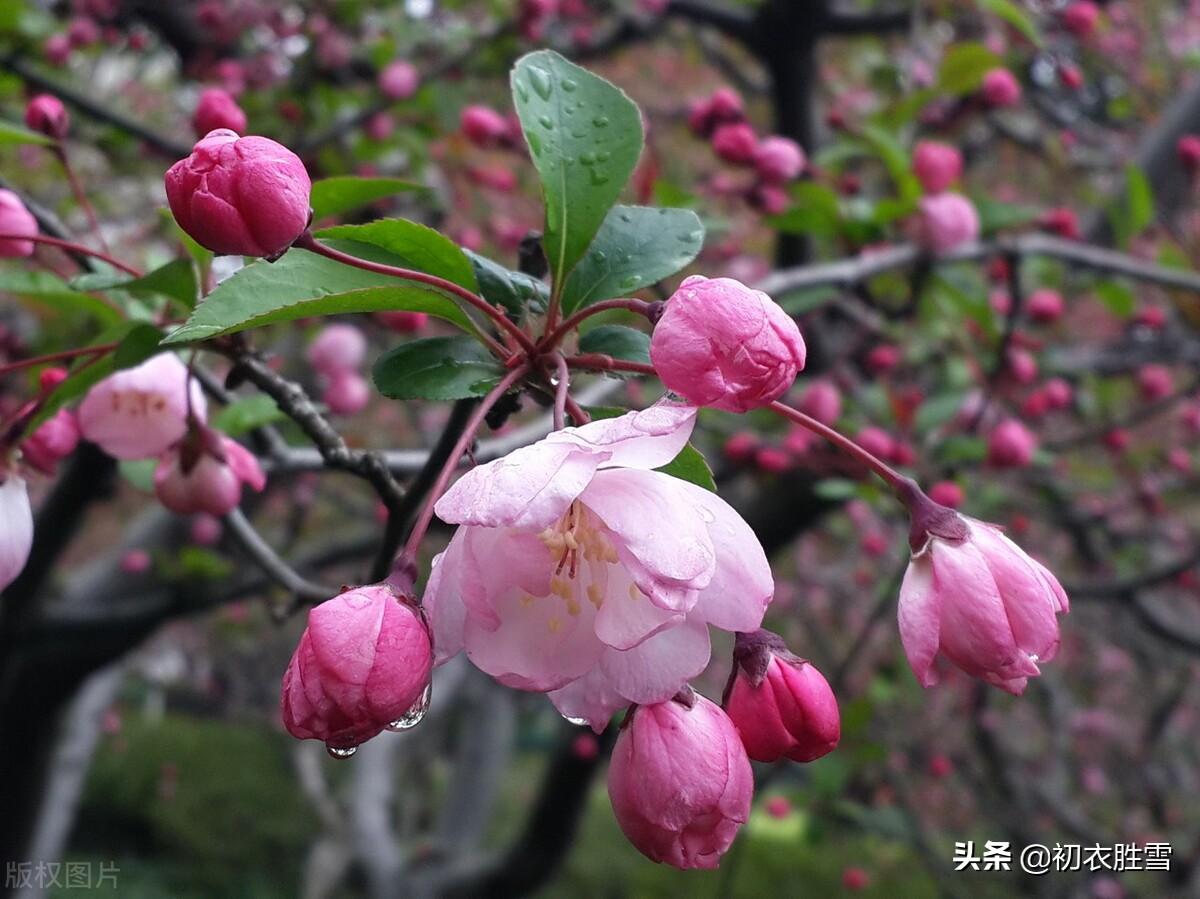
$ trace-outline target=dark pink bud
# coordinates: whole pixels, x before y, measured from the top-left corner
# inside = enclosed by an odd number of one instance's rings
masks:
[[[404,334],[417,332],[423,329],[428,321],[428,314],[423,312],[395,311],[375,313],[375,319],[386,328],[396,333]]]
[[[1062,295],[1055,290],[1047,289],[1040,289],[1032,292],[1028,300],[1028,311],[1031,318],[1037,322],[1047,324],[1055,322],[1061,317],[1065,309],[1065,305]]]
[[[865,363],[869,372],[874,375],[882,375],[894,369],[901,359],[901,352],[897,346],[889,344],[879,344],[872,348],[866,356]]]
[[[218,254],[273,257],[285,251],[307,228],[311,213],[310,204],[311,181],[301,160],[287,148],[268,138],[254,136],[241,138],[231,130],[218,129],[198,142],[189,157],[174,164],[165,175],[165,186],[170,208],[180,226],[199,243]]]
[[[1128,448],[1131,442],[1131,435],[1127,430],[1119,428],[1115,428],[1105,433],[1103,440],[1105,446],[1111,451],[1118,454],[1125,452]]]
[[[1146,401],[1155,401],[1160,400],[1170,395],[1173,389],[1173,384],[1170,371],[1166,366],[1158,364],[1148,364],[1141,367],[1137,373],[1137,381],[1140,394]]]
[[[1078,38],[1084,39],[1092,35],[1095,30],[1100,14],[1100,8],[1090,0],[1075,0],[1062,11],[1062,23],[1065,28]]]
[[[1053,378],[1046,382],[1042,389],[1042,393],[1046,398],[1049,409],[1060,410],[1068,408],[1073,400],[1073,389],[1069,383],[1061,378]]]
[[[595,736],[591,733],[584,732],[577,735],[572,742],[571,749],[574,756],[582,761],[590,761],[595,759],[599,753],[599,743]]]
[[[152,567],[152,558],[146,550],[138,548],[127,550],[122,556],[119,564],[122,571],[129,574],[141,574],[146,572]]]
[[[791,203],[787,191],[777,184],[764,182],[755,186],[749,196],[750,203],[753,208],[766,215],[779,215],[786,211]]]
[[[193,127],[197,135],[202,138],[213,130],[226,129],[240,135],[246,131],[247,125],[246,115],[232,95],[220,88],[207,88],[202,91],[192,119]]]
[[[945,190],[958,180],[962,173],[963,163],[961,154],[954,146],[934,141],[921,141],[916,145],[913,155],[913,171],[925,191],[931,193],[938,193]]]
[[[39,375],[39,387],[42,392],[47,392],[51,391],[64,382],[69,377],[69,372],[66,368],[51,366],[42,370]]]
[[[379,142],[388,140],[395,131],[396,124],[392,116],[386,112],[377,112],[367,120],[363,130],[370,139]]]
[[[1067,239],[1080,239],[1082,235],[1078,217],[1073,210],[1061,207],[1046,211],[1040,216],[1038,222],[1040,227],[1047,231]]]
[[[1182,166],[1191,173],[1200,169],[1200,136],[1189,134],[1180,137],[1176,145],[1177,155]]]
[[[1062,84],[1069,89],[1074,90],[1080,89],[1084,83],[1084,77],[1082,71],[1075,65],[1068,63],[1062,63],[1059,69],[1059,78]]]
[[[954,481],[947,480],[938,482],[932,485],[929,491],[929,496],[934,502],[955,510],[961,506],[965,498],[962,488]]]
[[[789,453],[777,447],[760,447],[755,454],[755,463],[759,470],[771,474],[779,474],[787,471],[792,467],[793,461]]]
[[[38,236],[39,230],[38,223],[17,194],[10,190],[0,188],[0,233],[7,235],[17,235],[17,240],[10,237],[0,240],[0,257],[15,258],[30,256],[34,250],[34,241],[18,238]]]
[[[949,757],[941,753],[937,753],[930,757],[927,770],[932,777],[940,779],[948,776],[953,772],[954,768],[953,763]]]
[[[69,128],[69,115],[63,103],[55,96],[48,94],[35,95],[28,103],[25,112],[25,122],[28,127],[55,140],[63,140],[67,135]]]
[[[480,105],[470,105],[463,110],[461,116],[461,128],[465,137],[474,144],[481,147],[494,146],[506,138],[509,132],[508,122],[501,114],[488,107]]]
[[[728,86],[716,89],[709,99],[710,114],[718,124],[737,121],[743,118],[745,114],[744,103],[740,95],[733,89]]]
[[[1007,372],[1019,384],[1029,384],[1036,380],[1038,373],[1038,366],[1035,357],[1027,350],[1017,347],[1012,347],[1007,353]]]
[[[68,35],[63,32],[50,35],[45,41],[42,47],[44,55],[50,64],[56,66],[63,66],[69,60],[72,48]]]
[[[1012,106],[1019,102],[1021,95],[1021,86],[1013,74],[1007,68],[994,68],[984,75],[981,85],[981,94],[985,102],[990,106],[998,108]]]
[[[842,402],[840,390],[829,380],[820,380],[812,383],[802,393],[798,406],[801,411],[825,425],[834,425],[841,416]]]
[[[338,371],[331,376],[323,394],[323,400],[334,415],[348,416],[356,414],[366,407],[370,399],[370,388],[364,378],[355,371]]]
[[[71,19],[68,24],[67,36],[70,46],[74,48],[83,48],[99,42],[101,34],[98,24],[90,18],[83,16],[78,16]]]
[[[744,122],[722,125],[712,135],[712,146],[714,151],[721,159],[734,164],[749,164],[753,162],[758,145],[758,139],[752,127]]]
[[[208,513],[200,513],[192,517],[189,533],[191,540],[198,545],[203,546],[215,545],[220,539],[222,531],[222,524],[218,518]]]
[[[731,461],[738,463],[745,463],[754,457],[759,442],[757,436],[751,432],[743,431],[731,435],[726,441],[723,448],[724,455]]]
[[[754,163],[759,176],[768,182],[781,183],[793,180],[803,171],[806,161],[805,155],[801,147],[793,140],[779,136],[769,136],[760,142],[754,152]]]
[[[886,459],[893,455],[895,447],[895,441],[886,431],[874,426],[869,426],[862,429],[855,438],[856,443],[866,451],[877,458]]]
[[[1026,467],[1031,463],[1038,444],[1036,436],[1019,421],[1015,419],[1007,419],[996,426],[988,437],[988,460],[991,465],[998,467]]]
[[[630,713],[614,747],[608,777],[608,790],[617,822],[630,842],[649,859],[683,869],[716,867],[750,813],[753,789],[753,775],[746,752],[732,722],[715,704],[689,692],[688,702],[676,700],[637,707]]]
[[[162,456],[154,472],[155,495],[165,507],[179,514],[188,515],[203,512],[219,517],[233,510],[240,501],[242,485],[247,484],[257,492],[265,487],[266,477],[254,455],[237,442],[204,426],[198,426],[191,429],[181,442]]]
[[[858,891],[866,888],[870,883],[870,876],[864,869],[857,867],[848,867],[844,869],[842,876],[842,884],[847,890]]]
[[[305,630],[283,678],[281,702],[282,719],[287,731],[299,739],[321,739],[334,755],[349,756],[355,747],[386,729],[405,729],[418,721],[427,707],[432,663],[432,643],[422,615],[408,596],[398,596],[386,585],[369,585],[347,591],[311,609]]]
[[[924,246],[935,253],[941,254],[949,252],[962,244],[975,240],[979,236],[980,224],[977,212],[970,200],[960,194],[948,192],[922,198],[919,202],[919,214],[917,229],[919,239]]]
[[[1140,326],[1157,330],[1165,326],[1166,322],[1166,313],[1161,307],[1155,306],[1142,306],[1135,315],[1134,321]]]
[[[773,796],[766,800],[764,807],[765,811],[773,818],[782,820],[790,816],[792,812],[792,804],[786,797],[780,796]]]
[[[79,427],[73,412],[66,409],[59,409],[55,414],[40,425],[20,446],[25,461],[47,475],[54,475],[59,461],[73,453],[80,439]]]
[[[415,94],[420,84],[420,77],[417,68],[406,60],[395,60],[382,69],[378,78],[378,83],[380,90],[388,99],[399,101],[407,99]]]

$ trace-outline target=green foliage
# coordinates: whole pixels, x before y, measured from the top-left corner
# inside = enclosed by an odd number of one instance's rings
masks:
[[[221,409],[210,418],[212,426],[231,436],[238,436],[257,428],[283,420],[284,416],[272,397],[264,394],[256,393],[238,399]]]
[[[636,166],[643,144],[642,118],[635,104],[615,86],[547,49],[523,56],[514,67],[511,79],[514,101],[542,186],[546,209],[544,245],[557,292],[562,290],[570,274],[587,249]]]
[[[703,245],[704,227],[696,213],[686,209],[616,206],[608,214],[587,251],[567,280],[562,297],[562,310],[567,313],[595,301],[628,295],[677,272],[694,260]]]
[[[352,176],[335,176],[313,182],[310,202],[312,207],[314,220],[340,215],[366,206],[376,201],[399,193],[425,190],[424,186],[403,179],[383,177],[368,178]]]
[[[0,292],[20,297],[57,312],[82,313],[96,319],[102,326],[113,326],[121,321],[121,312],[110,303],[77,289],[57,276],[48,272],[6,268],[0,271]]]
[[[980,219],[980,228],[983,235],[992,235],[998,231],[1025,226],[1036,220],[1039,214],[1038,209],[1020,204],[1007,203],[986,197],[976,197],[973,201]]]
[[[1128,317],[1133,314],[1136,306],[1136,298],[1133,290],[1126,284],[1111,280],[1101,282],[1095,285],[1094,290],[1096,296],[1113,314],[1122,317]]]
[[[485,394],[503,377],[504,369],[481,344],[467,337],[433,337],[408,342],[393,349],[378,359],[373,368],[373,377],[376,387],[383,395],[395,399],[455,400]]]
[[[188,309],[195,307],[198,294],[198,283],[195,266],[190,259],[176,259],[140,277],[131,278],[123,274],[116,275],[96,273],[85,274],[72,279],[71,288],[81,291],[118,291],[140,297],[164,296],[177,301]]]
[[[543,312],[549,299],[549,290],[543,282],[523,273],[510,270],[488,258],[470,251],[464,250],[472,264],[480,289],[480,295],[493,304],[503,308],[518,321],[525,317],[527,311]]]
[[[426,226],[403,219],[383,219],[360,225],[343,225],[324,229],[315,236],[331,240],[352,241],[359,245],[366,244],[383,249],[390,257],[362,256],[371,260],[413,269],[443,278],[474,292],[479,289],[472,264],[459,246],[438,232]],[[356,246],[354,255],[362,254],[362,246]],[[341,244],[333,243],[335,247],[341,248]]]
[[[1034,20],[1016,3],[1011,0],[976,0],[980,8],[998,17],[1022,33],[1026,38],[1039,47],[1044,44],[1044,40]]]
[[[985,72],[1002,65],[1002,61],[982,43],[974,42],[963,42],[952,45],[947,51],[939,68],[937,84],[942,91],[956,95],[965,95],[975,92],[979,87]]]
[[[1108,218],[1118,243],[1123,247],[1128,247],[1131,240],[1147,228],[1155,219],[1155,200],[1150,182],[1143,171],[1137,165],[1130,163],[1125,170],[1125,188],[1121,197],[1108,208]]]
[[[41,133],[30,130],[21,125],[4,120],[0,120],[0,145],[25,144],[34,144],[48,146],[52,146],[55,142]]]
[[[582,353],[598,353],[621,359],[648,364],[650,360],[649,354],[650,338],[645,332],[621,325],[600,325],[584,333],[579,339],[579,348]]]

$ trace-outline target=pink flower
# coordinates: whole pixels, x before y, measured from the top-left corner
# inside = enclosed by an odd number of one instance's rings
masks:
[[[818,380],[809,385],[802,394],[798,406],[801,411],[825,425],[834,425],[841,416],[842,404],[841,391],[829,380]]]
[[[919,216],[918,233],[923,244],[936,253],[947,253],[962,244],[975,240],[979,235],[980,225],[978,215],[972,202],[960,194],[947,192],[922,198],[919,202]]]
[[[988,439],[988,462],[995,467],[1015,468],[1025,467],[1030,464],[1038,444],[1036,436],[1018,420],[1010,418],[997,425],[990,433]]]
[[[932,141],[921,141],[916,145],[913,156],[913,171],[925,191],[931,193],[939,193],[947,189],[961,176],[963,165],[962,157],[958,149],[948,144]]]
[[[1100,15],[1100,8],[1090,0],[1075,0],[1062,11],[1062,18],[1063,26],[1079,39],[1086,39],[1094,32]]]
[[[1050,289],[1038,289],[1031,293],[1028,300],[1028,311],[1030,316],[1034,321],[1047,324],[1055,322],[1061,317],[1064,311],[1065,305],[1062,295],[1057,291]]]
[[[938,507],[926,498],[913,517],[913,555],[901,586],[899,602],[899,630],[908,660],[919,682],[928,688],[938,681],[932,663],[939,652],[970,676],[980,678],[1013,694],[1023,693],[1028,678],[1040,674],[1038,663],[1052,660],[1060,643],[1056,614],[1068,612],[1068,598],[1053,575],[1005,536],[1000,528]]]
[[[724,87],[716,90],[709,98],[694,103],[689,115],[689,125],[698,136],[709,137],[719,125],[741,121],[745,115],[743,99],[733,88]]]
[[[754,152],[754,163],[760,177],[769,182],[778,183],[790,181],[799,176],[806,164],[805,154],[799,144],[789,138],[778,136],[768,136],[760,142]]]
[[[416,67],[406,60],[394,60],[381,70],[378,77],[378,85],[384,96],[391,100],[398,101],[407,99],[417,92],[420,82],[420,77]]]
[[[800,762],[812,761],[831,752],[840,740],[840,716],[836,699],[827,681],[814,666],[792,654],[778,635],[762,630],[752,634],[738,633],[735,643],[734,666],[722,705],[737,729],[749,758],[762,762],[774,762],[784,757]]]
[[[1073,400],[1073,389],[1067,381],[1061,378],[1052,378],[1045,383],[1042,389],[1048,408],[1058,410],[1064,409],[1070,406]]]
[[[1064,238],[1078,240],[1083,236],[1079,223],[1078,217],[1074,211],[1067,208],[1059,207],[1048,210],[1039,217],[1038,223],[1041,228]]]
[[[220,88],[206,88],[201,93],[192,120],[194,130],[201,138],[213,131],[224,129],[240,135],[247,130],[247,117],[232,95]]]
[[[428,314],[423,312],[392,311],[374,313],[376,320],[387,329],[399,334],[413,333],[422,330],[428,322]]]
[[[732,412],[744,412],[770,403],[786,392],[805,363],[806,347],[798,328],[790,316],[764,293],[727,278],[708,279],[701,276],[688,277],[668,301],[651,339],[650,357],[665,385],[695,405],[706,405]]]
[[[356,371],[361,368],[367,351],[367,340],[360,328],[354,325],[342,323],[334,323],[324,327],[318,335],[309,345],[306,351],[306,360],[317,371],[327,376],[331,376],[341,371]]]
[[[726,161],[735,164],[748,164],[754,161],[759,142],[753,128],[747,123],[739,122],[718,127],[712,137],[712,147],[717,156]]]
[[[54,475],[58,461],[74,452],[80,437],[79,426],[73,413],[66,409],[59,409],[54,415],[45,421],[28,437],[21,444],[22,455],[25,462],[47,475]]]
[[[165,507],[179,514],[188,515],[203,512],[219,517],[235,509],[240,500],[242,483],[248,484],[257,492],[265,487],[266,478],[255,456],[236,441],[203,425],[191,429],[182,441],[162,456],[154,473],[155,494]]]
[[[190,156],[174,164],[166,173],[165,186],[169,205],[180,227],[199,243],[218,254],[274,257],[286,250],[307,228],[310,216],[311,181],[302,161],[283,145],[262,136],[240,137],[231,130],[217,129],[199,141]]]
[[[370,117],[367,121],[364,128],[366,135],[372,140],[380,142],[388,140],[395,131],[396,125],[394,118],[386,112],[378,112]]]
[[[33,518],[25,480],[19,475],[15,464],[10,460],[0,460],[0,591],[6,589],[17,577],[25,566],[32,546],[33,528]]]
[[[364,409],[369,402],[371,393],[369,386],[363,377],[355,371],[339,371],[330,376],[322,396],[323,400],[333,414],[343,416],[356,414]]]
[[[390,727],[406,727],[405,717],[423,714],[432,665],[431,639],[420,612],[407,597],[397,595],[386,585],[369,585],[350,590],[312,608],[307,625],[282,681],[281,710],[284,727],[298,739],[322,739],[331,750],[346,752]]]
[[[133,548],[126,551],[121,557],[119,564],[121,571],[130,574],[144,574],[152,568],[153,561],[150,555],[144,548]]]
[[[929,491],[929,497],[936,503],[955,509],[961,506],[965,498],[963,490],[956,482],[947,480],[938,482],[932,485]]]
[[[1037,361],[1031,352],[1021,347],[1013,347],[1008,350],[1006,361],[1007,374],[1019,384],[1030,384],[1038,377],[1038,366]]]
[[[981,85],[981,93],[985,102],[990,106],[998,108],[1012,106],[1019,102],[1021,95],[1021,86],[1015,77],[1008,69],[999,67],[990,70],[983,77]]]
[[[474,664],[510,688],[547,692],[561,713],[602,730],[613,711],[630,703],[664,702],[707,665],[710,650],[708,624],[731,631],[757,629],[774,590],[764,552],[746,523],[720,497],[688,482],[653,470],[673,459],[686,443],[697,417],[694,408],[661,403],[645,410],[556,432],[537,443],[469,471],[441,497],[434,508],[441,520],[460,525],[445,552],[435,559],[425,596],[440,665],[464,648]]]
[[[198,383],[189,379],[187,368],[173,353],[161,353],[134,368],[114,373],[91,388],[78,408],[78,420],[82,436],[118,459],[143,459],[157,457],[182,438],[187,430],[187,420],[190,392],[192,416],[201,421],[205,420],[206,402]]]
[[[66,137],[69,129],[69,115],[64,105],[59,98],[50,94],[39,94],[30,99],[26,107],[24,116],[26,125],[31,129],[60,142]]]
[[[53,66],[62,66],[69,60],[72,49],[71,43],[67,34],[63,32],[58,32],[47,37],[42,48],[47,61]]]
[[[867,355],[865,361],[867,369],[874,375],[884,374],[896,367],[901,360],[901,351],[897,346],[890,344],[879,344],[872,348]]]
[[[1200,136],[1190,134],[1179,137],[1176,147],[1177,156],[1182,166],[1189,172],[1194,172],[1200,169]]]
[[[496,145],[505,139],[509,132],[508,122],[501,114],[488,107],[480,105],[470,105],[461,112],[461,128],[464,135],[471,143],[481,147],[488,147]]]
[[[222,524],[218,518],[208,513],[201,513],[194,516],[191,522],[189,532],[190,539],[199,546],[214,546],[220,539],[222,532]]]
[[[24,237],[33,237],[38,235],[39,229],[37,221],[25,206],[17,194],[7,189],[0,189],[0,234]],[[29,256],[34,252],[34,244],[32,240],[13,239],[9,238],[0,240],[0,257],[15,258]]]
[[[714,869],[749,816],[753,792],[753,772],[733,724],[717,706],[705,698],[691,694],[691,707],[683,700],[640,706],[631,713],[614,746],[608,777],[609,794],[617,821],[629,842],[650,859],[682,869]]]
[[[860,430],[855,438],[855,442],[870,454],[882,459],[888,459],[894,454],[896,441],[887,432],[877,426],[869,426]]]
[[[1173,389],[1173,382],[1169,368],[1160,364],[1145,364],[1137,370],[1137,380],[1139,391],[1143,399],[1151,402],[1160,400],[1170,395]]]

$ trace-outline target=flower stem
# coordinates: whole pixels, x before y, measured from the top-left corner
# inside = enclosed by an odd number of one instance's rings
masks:
[[[110,250],[101,231],[98,218],[75,172],[74,168],[70,165],[64,144],[59,143],[53,149],[54,154],[60,161],[75,199],[83,209],[88,220],[91,228],[102,248],[107,254]]]
[[[911,490],[912,480],[901,474],[846,436],[811,417],[779,401],[773,401],[767,408],[817,434],[844,452],[860,461],[899,494]]]
[[[142,272],[118,260],[107,253],[94,250],[80,244],[65,240],[44,235],[0,234],[0,240],[26,241],[53,246],[64,250],[98,259],[121,271],[134,277],[141,277]]]
[[[597,314],[614,309],[624,309],[642,315],[648,316],[652,304],[638,299],[610,299],[592,305],[575,313],[566,319],[554,330],[550,331],[537,342],[540,349],[551,349],[557,346],[564,336],[586,319]],[[553,327],[547,319],[547,327]]]
[[[54,362],[69,360],[81,356],[93,354],[103,354],[116,349],[118,342],[108,343],[66,350],[26,359],[0,366],[0,377],[7,375],[20,370]]]
[[[451,294],[465,301],[489,317],[496,326],[511,336],[526,353],[532,354],[535,349],[532,339],[503,313],[483,298],[453,282],[428,273],[369,261],[342,252],[322,244],[315,239],[310,231],[306,231],[294,242],[293,247],[307,250],[338,262],[376,273],[425,284]],[[508,359],[512,354],[494,339],[487,337],[489,347],[499,359]]]
[[[596,353],[565,356],[566,363],[572,367],[606,371],[620,371],[648,375],[657,376],[657,372],[653,365],[617,359],[607,355]]]
[[[553,426],[555,430],[561,430],[565,425],[566,404],[569,397],[569,371],[564,357],[559,353],[555,353],[553,358],[556,366],[557,374],[557,382],[555,386],[555,399],[553,409]]]

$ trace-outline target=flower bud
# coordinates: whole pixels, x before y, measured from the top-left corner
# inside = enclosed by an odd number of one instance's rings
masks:
[[[285,147],[272,140],[256,136],[240,138],[233,131],[218,128],[198,142],[189,157],[174,164],[166,173],[165,186],[170,208],[181,228],[199,243],[218,254],[255,256],[273,258],[285,251],[305,230],[309,223],[311,182],[302,161]]]
[[[1013,106],[1021,99],[1021,86],[1013,74],[1007,68],[994,68],[987,72],[982,79],[981,88],[981,94],[985,102],[990,106],[997,108]]]
[[[1056,322],[1063,314],[1065,305],[1062,295],[1057,291],[1049,289],[1038,289],[1031,293],[1028,300],[1028,311],[1030,316],[1034,321],[1045,324]]]
[[[767,182],[780,183],[790,181],[798,177],[805,167],[806,159],[802,148],[794,141],[788,138],[779,136],[768,136],[760,142],[754,152],[753,160],[759,176]]]
[[[247,117],[231,94],[220,88],[207,88],[202,91],[192,119],[193,127],[197,135],[202,138],[214,130],[226,129],[240,135],[245,133],[247,126]]]
[[[73,412],[67,409],[59,409],[54,415],[45,421],[28,437],[21,444],[22,455],[25,462],[47,475],[54,475],[59,461],[74,452],[80,437],[79,427]]]
[[[339,372],[360,370],[367,350],[367,341],[361,330],[352,324],[336,323],[325,326],[317,337],[309,345],[306,352],[306,359],[315,370],[330,377]]]
[[[980,225],[978,215],[972,202],[960,194],[948,192],[924,197],[919,202],[918,234],[923,244],[935,253],[947,253],[962,244],[975,240],[979,235]]]
[[[733,723],[715,704],[688,691],[687,702],[681,699],[633,708],[614,746],[608,777],[608,790],[617,822],[630,842],[649,859],[681,869],[714,869],[749,816],[753,790],[753,776],[749,761]]]
[[[1036,436],[1017,419],[1007,419],[996,426],[988,436],[988,462],[992,465],[998,467],[1016,468],[1028,466],[1031,462],[1038,443]]]
[[[1042,389],[1049,409],[1060,410],[1068,408],[1073,400],[1073,390],[1069,382],[1061,378],[1052,378],[1045,383]]]
[[[91,388],[78,408],[77,416],[82,436],[116,458],[130,460],[157,457],[186,434],[189,406],[193,418],[203,422],[207,404],[198,383],[190,377],[184,364],[173,353],[162,353],[133,368],[114,373]]]
[[[391,331],[401,334],[415,333],[423,329],[428,321],[428,314],[423,312],[397,311],[375,312],[375,319],[384,327]]]
[[[666,304],[651,340],[650,356],[665,386],[697,405],[705,405],[739,413],[771,403],[788,390],[805,361],[805,343],[793,319],[765,294],[731,279],[694,276],[687,278]]]
[[[712,147],[717,156],[726,161],[735,164],[748,164],[754,161],[759,142],[752,127],[743,122],[719,126],[712,136]]]
[[[802,394],[798,406],[801,411],[820,422],[830,426],[834,425],[841,416],[842,404],[841,394],[836,385],[827,380],[818,380],[809,385]]]
[[[154,472],[154,487],[156,496],[165,507],[181,515],[189,515],[203,512],[218,518],[232,511],[240,501],[242,483],[248,484],[257,492],[265,487],[266,478],[255,456],[236,441],[202,425],[192,428],[182,441],[162,456]]]
[[[1189,172],[1200,170],[1200,136],[1189,134],[1179,138],[1176,145],[1176,153],[1181,165]]]
[[[1072,210],[1067,208],[1059,207],[1047,211],[1039,217],[1038,224],[1042,229],[1067,239],[1081,240],[1082,233],[1077,214]]]
[[[929,491],[929,496],[934,502],[952,509],[956,509],[961,506],[965,498],[962,488],[954,481],[947,480],[938,482],[932,485]]]
[[[67,135],[69,128],[69,115],[64,105],[58,97],[48,94],[39,94],[30,99],[25,109],[25,122],[28,127],[57,141],[63,140]]]
[[[353,415],[363,410],[370,400],[370,388],[364,378],[355,371],[338,371],[330,377],[322,398],[333,414],[344,416]]]
[[[0,188],[0,234],[33,237],[39,233],[38,223],[17,194],[10,190]],[[34,252],[34,241],[8,238],[0,241],[0,257],[15,258],[29,256]]]
[[[722,705],[740,735],[749,758],[762,762],[773,762],[785,757],[798,762],[812,761],[833,751],[840,739],[840,717],[836,699],[827,681],[814,666],[792,654],[779,636],[763,629],[751,634],[737,633],[733,657],[734,666]]]
[[[281,709],[284,726],[297,739],[320,739],[341,756],[388,728],[401,729],[417,722],[426,705],[432,665],[431,639],[422,615],[407,596],[397,596],[387,585],[356,587],[314,607],[282,682]]]
[[[470,105],[461,112],[461,128],[464,135],[471,143],[481,147],[491,147],[501,142],[509,133],[508,123],[502,115],[489,107],[478,105]]]
[[[420,77],[416,67],[406,60],[394,60],[381,70],[378,77],[378,86],[383,95],[389,99],[399,101],[407,99],[417,92],[420,82]]]
[[[18,473],[13,460],[0,457],[0,547],[0,591],[6,589],[17,577],[25,566],[32,546],[33,528],[33,518],[25,480]]]
[[[961,175],[963,167],[962,157],[957,148],[943,143],[932,141],[921,141],[916,145],[913,156],[913,171],[925,191],[929,193],[940,193],[952,185]]]
[[[855,438],[855,442],[864,450],[872,455],[885,460],[891,457],[895,451],[895,440],[884,430],[875,426],[868,426],[859,431]]]
[[[1149,402],[1157,401],[1165,398],[1170,395],[1173,389],[1172,377],[1170,371],[1166,366],[1159,364],[1146,364],[1137,370],[1137,382],[1139,391],[1143,399]]]
[[[1090,0],[1075,0],[1062,11],[1062,21],[1064,28],[1081,40],[1089,37],[1094,33],[1100,14],[1100,8]]]

